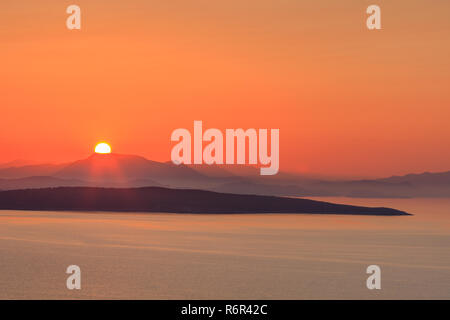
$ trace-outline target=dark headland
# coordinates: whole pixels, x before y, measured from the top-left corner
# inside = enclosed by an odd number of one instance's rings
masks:
[[[179,213],[291,213],[326,214],[374,215],[385,216],[394,216],[409,215],[408,213],[395,209],[380,207],[367,207],[337,204],[326,202],[304,199],[269,196],[249,195],[222,193],[188,189],[173,189],[157,187],[129,188],[64,187],[52,188],[0,191],[0,210],[31,210],[54,211],[107,211],[130,212],[156,212]]]

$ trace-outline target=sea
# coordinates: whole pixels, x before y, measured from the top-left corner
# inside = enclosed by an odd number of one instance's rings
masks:
[[[387,199],[321,198],[314,199],[356,205],[390,207],[410,212],[413,216],[375,216],[296,214],[196,214],[81,212],[0,211],[0,299],[450,299],[450,198]],[[80,290],[67,288],[68,266],[77,265],[80,271]],[[369,289],[367,268],[373,265],[380,267],[380,289]]]

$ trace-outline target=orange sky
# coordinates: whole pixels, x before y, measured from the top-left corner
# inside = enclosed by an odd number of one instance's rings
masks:
[[[450,25],[448,0],[370,1],[233,0],[221,1],[199,0],[146,1],[142,0],[114,1],[93,0],[61,1],[2,0],[0,6],[0,163],[19,158],[53,162],[70,161],[88,156],[98,140],[111,142],[114,152],[142,155],[154,160],[168,161],[171,149],[170,134],[175,128],[184,127],[192,130],[193,120],[202,120],[205,128],[280,128],[280,170],[343,176],[383,176],[413,172],[450,170]],[[365,26],[365,9],[370,4],[379,4],[382,11],[382,31],[368,31]],[[82,31],[66,30],[66,7],[74,2],[82,8]]]

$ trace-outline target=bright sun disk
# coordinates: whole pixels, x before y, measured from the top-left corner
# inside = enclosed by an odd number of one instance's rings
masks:
[[[100,143],[96,145],[95,149],[95,153],[106,154],[111,153],[111,147],[106,143]]]

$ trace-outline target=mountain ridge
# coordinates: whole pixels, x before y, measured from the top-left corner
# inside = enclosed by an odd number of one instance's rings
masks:
[[[158,162],[134,155],[110,154],[105,155],[93,154],[86,158],[68,163],[54,165],[50,164],[30,165],[20,167],[0,168],[0,189],[7,190],[14,189],[68,186],[136,187],[149,186],[164,186],[174,188],[188,188],[208,190],[229,193],[288,196],[329,196],[395,198],[422,197],[450,197],[450,171],[432,173],[428,172],[374,179],[344,180],[332,180],[320,179],[282,172],[275,176],[265,177],[260,176],[257,169],[245,166],[238,166],[230,167],[218,165],[176,165],[171,162]]]

